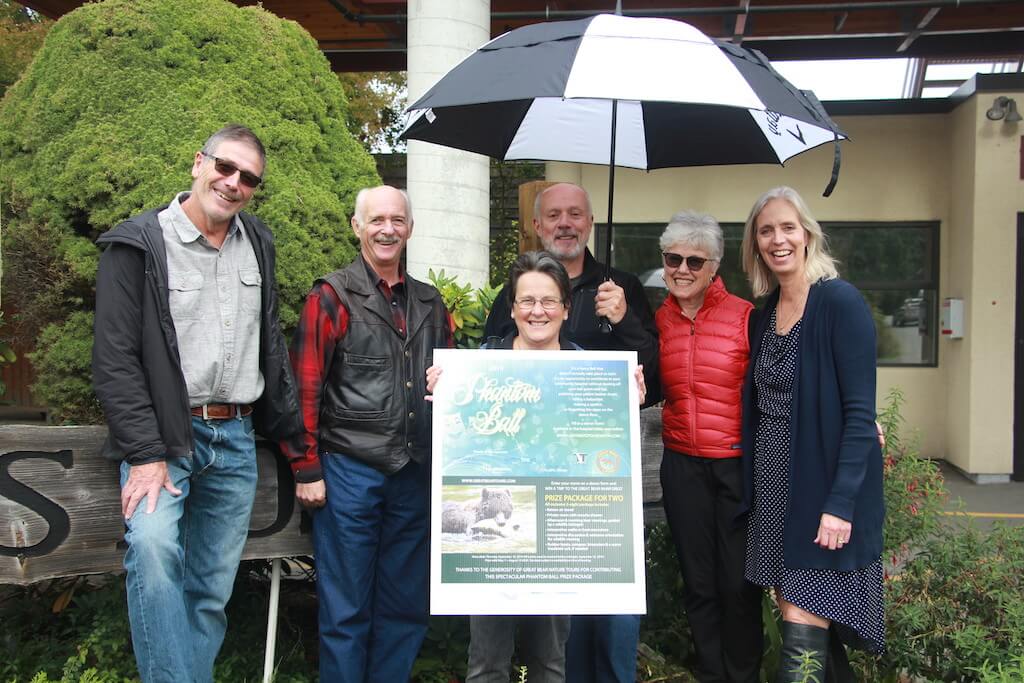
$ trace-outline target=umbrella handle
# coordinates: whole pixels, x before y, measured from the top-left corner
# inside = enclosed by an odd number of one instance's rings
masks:
[[[600,333],[605,334],[611,334],[612,330],[612,325],[610,321],[607,317],[601,316],[598,321],[598,328]]]

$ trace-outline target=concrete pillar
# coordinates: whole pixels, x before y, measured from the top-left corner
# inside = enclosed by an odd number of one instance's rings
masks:
[[[407,169],[407,185],[414,212],[414,231],[407,250],[407,266],[411,275],[424,280],[429,269],[441,270],[477,287],[487,284],[489,261],[489,159],[483,156],[411,140],[408,144]],[[408,4],[408,95],[410,104],[424,93],[451,68],[490,38],[490,0],[410,0]]]

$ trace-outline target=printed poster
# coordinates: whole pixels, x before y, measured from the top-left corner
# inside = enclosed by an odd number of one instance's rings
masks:
[[[435,350],[434,363],[444,369],[433,399],[433,426],[431,552],[431,614],[643,614],[646,610],[640,451],[639,398],[633,377],[636,366],[635,352],[460,350]]]

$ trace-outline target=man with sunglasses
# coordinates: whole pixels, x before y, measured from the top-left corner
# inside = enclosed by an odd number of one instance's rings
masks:
[[[563,264],[568,272],[572,289],[569,316],[562,329],[567,338],[586,350],[635,350],[644,369],[648,405],[658,401],[658,339],[653,314],[641,283],[635,275],[606,266],[595,259],[587,246],[595,222],[589,196],[583,188],[570,183],[557,183],[540,192],[535,199],[533,225],[544,248]],[[640,621],[637,615],[573,616],[566,650],[566,681],[573,683],[634,682]],[[485,327],[485,336],[502,338],[515,328],[508,298],[503,289],[496,297]],[[606,318],[611,325],[610,333],[600,330],[601,318]]]
[[[93,360],[94,386],[107,418],[109,431],[103,454],[120,461],[122,513],[127,525],[126,582],[133,646],[142,682],[212,682],[213,666],[226,630],[225,610],[247,534],[257,481],[254,429],[270,439],[286,439],[303,429],[285,342],[279,326],[272,234],[259,219],[241,212],[261,183],[266,154],[258,137],[245,126],[230,124],[212,135],[193,159],[191,191],[180,193],[168,204],[129,219],[98,239],[105,248],[98,269]]]

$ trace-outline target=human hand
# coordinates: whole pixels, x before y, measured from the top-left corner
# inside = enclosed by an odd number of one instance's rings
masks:
[[[142,499],[147,498],[145,513],[150,514],[155,511],[161,489],[165,489],[172,495],[176,496],[181,495],[182,491],[175,487],[169,476],[166,462],[162,460],[146,464],[131,466],[128,478],[121,490],[121,507],[123,516],[126,520],[131,518]]]
[[[635,370],[634,377],[636,383],[639,396],[640,405],[644,403],[646,396],[646,389],[645,378],[643,372],[643,365],[638,365]]]
[[[880,423],[876,419],[875,423],[877,434],[878,439],[881,449],[885,450],[885,436],[884,431]]]
[[[605,317],[613,324],[618,324],[624,317],[628,308],[623,288],[610,279],[600,284],[595,299],[595,310],[598,317]]]
[[[827,513],[822,513],[818,531],[814,542],[821,547],[831,550],[841,549],[849,540],[852,532],[852,523]]]
[[[434,389],[442,373],[442,369],[440,366],[432,365],[426,370],[426,388],[428,393],[425,397],[425,400],[432,402]]]
[[[296,498],[302,506],[311,509],[319,508],[324,506],[326,502],[326,488],[323,480],[306,483],[296,483]]]

